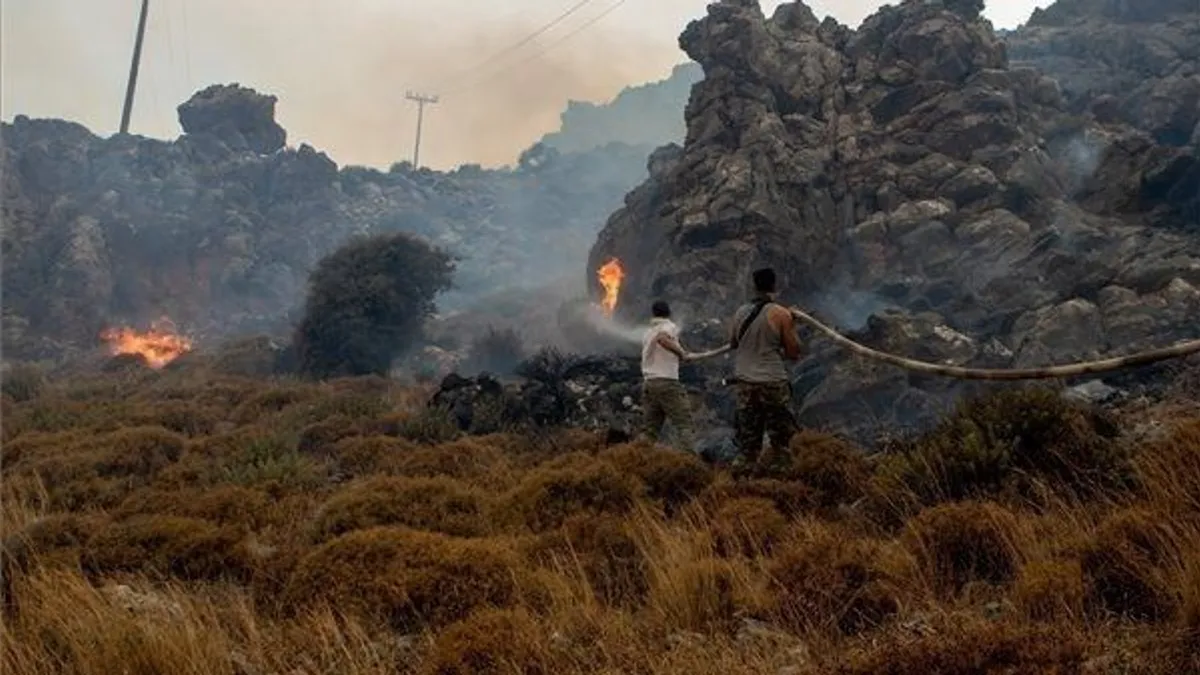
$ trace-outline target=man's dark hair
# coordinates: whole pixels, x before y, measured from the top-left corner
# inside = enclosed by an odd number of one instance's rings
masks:
[[[658,318],[666,318],[670,317],[671,311],[669,306],[666,301],[659,300],[654,302],[651,308],[652,316]]]
[[[761,268],[752,273],[753,282],[755,291],[759,293],[772,293],[776,291],[776,275],[773,268]]]

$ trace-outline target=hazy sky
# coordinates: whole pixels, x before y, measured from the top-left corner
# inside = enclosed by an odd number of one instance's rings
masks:
[[[507,164],[541,135],[558,127],[559,115],[568,99],[606,101],[626,85],[661,79],[686,56],[677,47],[677,37],[689,20],[703,15],[708,0],[628,0],[593,25],[536,56],[541,51],[615,4],[619,0],[591,0],[544,34],[481,69],[477,66],[576,4],[581,0],[152,0],[131,131],[149,136],[171,139],[179,134],[175,107],[200,88],[215,83],[239,82],[278,97],[277,117],[289,134],[289,144],[309,143],[342,164],[362,164],[384,168],[397,160],[411,158],[416,112],[404,95],[408,88],[442,95],[440,103],[426,108],[421,163],[443,169],[464,162]],[[3,0],[0,4],[0,117],[9,122],[15,114],[72,119],[105,136],[117,129],[140,0]],[[876,0],[812,0],[809,4],[820,17],[828,14],[853,26],[882,3]],[[1025,21],[1034,7],[1049,5],[1051,0],[993,0],[987,12],[996,27],[1013,27]],[[768,14],[780,2],[765,0],[762,5]]]

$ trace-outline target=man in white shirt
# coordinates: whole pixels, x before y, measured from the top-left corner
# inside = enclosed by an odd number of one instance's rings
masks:
[[[642,403],[644,410],[643,435],[653,442],[657,442],[664,421],[669,421],[675,431],[676,446],[691,453],[694,448],[691,414],[687,392],[679,380],[679,363],[688,356],[678,340],[678,327],[670,318],[671,312],[668,304],[661,300],[653,303],[651,320],[643,338],[641,367],[643,378],[643,390]]]

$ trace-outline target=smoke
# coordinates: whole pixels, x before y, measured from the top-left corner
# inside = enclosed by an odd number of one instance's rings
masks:
[[[845,284],[839,284],[809,297],[809,307],[821,317],[832,322],[835,329],[852,332],[863,329],[872,315],[890,309],[899,309],[898,305],[873,292],[851,289]]]
[[[383,167],[412,155],[416,110],[404,93],[410,88],[444,96],[427,110],[421,160],[432,167],[445,168],[464,163],[507,164],[544,133],[554,130],[567,100],[607,100],[626,85],[662,78],[683,58],[676,39],[688,21],[703,15],[704,3],[697,0],[660,0],[650,3],[629,3],[536,59],[516,65],[542,47],[558,40],[605,9],[609,2],[586,7],[502,61],[504,72],[473,71],[479,63],[525,37],[569,7],[571,2],[462,0],[458,2],[359,0],[338,3],[321,0],[161,0],[151,3],[133,123],[134,132],[163,139],[178,135],[175,107],[208,83],[238,82],[280,96],[279,116],[293,144],[304,142],[327,151],[341,162]],[[0,114],[8,120],[16,114],[72,119],[104,135],[116,131],[139,3],[126,0],[10,0],[3,3],[3,72]],[[882,3],[875,0],[812,0],[814,11],[854,26]],[[988,10],[999,26],[1025,19],[1036,2],[1023,1]],[[449,81],[463,71],[477,72],[477,80]],[[767,0],[761,3],[768,14],[780,2]]]
[[[1085,131],[1074,135],[1067,141],[1060,152],[1059,161],[1066,174],[1066,189],[1070,195],[1077,195],[1087,184],[1099,166],[1108,147],[1105,141],[1094,134]]]

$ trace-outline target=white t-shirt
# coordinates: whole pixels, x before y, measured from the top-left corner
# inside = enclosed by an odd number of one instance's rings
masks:
[[[661,333],[665,333],[671,337],[678,339],[678,326],[668,319],[657,317],[653,318],[643,337],[641,368],[644,379],[679,379],[679,357],[656,342],[657,338]]]

